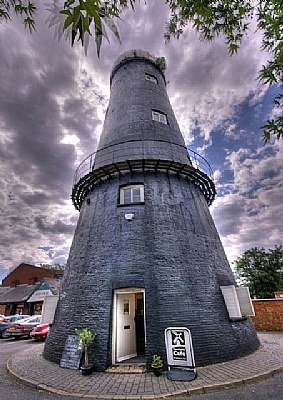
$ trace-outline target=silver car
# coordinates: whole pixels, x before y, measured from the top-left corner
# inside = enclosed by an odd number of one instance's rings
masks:
[[[15,339],[19,339],[22,337],[29,337],[32,330],[35,327],[41,323],[41,315],[36,315],[19,321],[17,321],[14,323],[10,324],[6,332],[9,337],[14,337]]]
[[[22,315],[18,314],[16,315],[12,315],[4,317],[4,318],[0,323],[0,338],[5,338],[9,337],[7,333],[7,329],[9,328],[10,324],[27,318],[27,317],[31,317],[28,315]]]

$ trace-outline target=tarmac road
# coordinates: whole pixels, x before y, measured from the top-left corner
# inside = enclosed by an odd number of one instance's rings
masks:
[[[182,400],[194,399],[197,400],[283,400],[283,372],[274,377],[265,380],[255,384],[250,384],[244,385],[235,389],[228,389],[208,394],[189,396],[181,396],[175,399]]]
[[[0,400],[78,400],[78,397],[68,396],[62,396],[27,387],[14,382],[7,374],[5,365],[8,359],[11,355],[28,347],[31,351],[41,344],[28,340],[15,341],[14,339],[4,339],[0,341]],[[235,389],[228,389],[210,393],[190,396],[191,395],[185,395],[174,398],[177,400],[186,400],[190,399],[201,400],[283,400],[283,372],[273,377],[257,383],[244,385]]]

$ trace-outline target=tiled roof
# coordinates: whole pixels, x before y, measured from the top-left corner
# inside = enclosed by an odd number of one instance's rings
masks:
[[[0,287],[0,302],[3,295],[4,297],[4,294],[8,292],[11,288],[9,287]]]
[[[34,285],[22,284],[12,288],[10,287],[5,287],[6,291],[0,291],[0,304],[18,303],[26,301],[32,294],[36,289],[38,285],[38,284]]]
[[[62,280],[61,279],[51,278],[44,278],[44,281],[47,282],[47,283],[50,288],[50,289],[54,295],[58,295],[59,294],[59,290],[60,286]]]

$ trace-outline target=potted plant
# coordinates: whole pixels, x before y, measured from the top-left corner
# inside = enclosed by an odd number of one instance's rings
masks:
[[[158,376],[160,376],[162,374],[163,366],[163,361],[160,356],[159,356],[156,354],[154,354],[152,358],[152,361],[151,366],[155,375]]]
[[[88,350],[90,346],[94,341],[96,338],[96,334],[92,333],[89,329],[85,328],[80,331],[76,330],[76,332],[78,336],[79,342],[79,346],[83,351],[84,352],[83,363],[81,367],[80,368],[83,376],[84,375],[91,375],[93,366],[89,363]]]

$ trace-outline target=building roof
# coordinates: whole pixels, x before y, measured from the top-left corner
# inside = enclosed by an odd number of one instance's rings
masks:
[[[44,278],[44,280],[48,285],[50,289],[54,295],[58,295],[59,293],[60,286],[61,282],[61,279],[53,278]]]
[[[25,263],[21,263],[8,274],[2,281],[2,285],[4,285],[5,282],[19,270],[26,268],[30,268],[31,269],[36,273],[36,271],[41,272],[43,271],[47,273],[48,275],[62,277],[64,273],[64,270],[52,268],[47,268],[30,264]]]
[[[8,290],[0,291],[0,304],[20,303],[26,301],[33,293],[36,289],[38,285],[39,284],[35,285],[22,284],[12,288],[10,287],[6,287],[4,288]]]
[[[0,290],[0,301],[2,297],[2,296],[10,290],[10,287],[2,287],[1,285]]]

